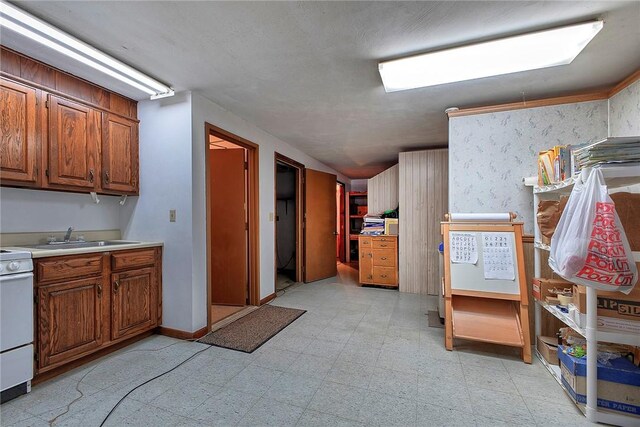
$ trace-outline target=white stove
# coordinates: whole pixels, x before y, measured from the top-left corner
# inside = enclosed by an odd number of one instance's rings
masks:
[[[34,353],[33,344],[34,325],[33,300],[34,291],[33,286],[33,265],[30,251],[4,250],[0,251],[0,402],[2,403],[30,391],[33,374]]]

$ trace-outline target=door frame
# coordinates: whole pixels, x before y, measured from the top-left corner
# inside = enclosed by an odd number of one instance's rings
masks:
[[[304,224],[303,213],[304,177],[305,165],[275,151],[274,156],[274,215],[277,215],[277,166],[278,162],[283,163],[295,170],[295,184],[296,194],[295,198],[296,218],[296,262],[295,281],[300,283],[303,279],[304,265],[304,235],[303,230]],[[274,255],[277,250],[277,221],[274,217]],[[275,284],[277,281],[277,258],[274,257],[274,293],[275,291]]]
[[[259,239],[259,146],[252,142],[205,121],[205,182],[206,204],[206,234],[207,278],[207,330],[211,332],[211,317],[210,313],[212,304],[211,285],[211,266],[210,255],[212,251],[211,239],[212,235],[211,213],[210,202],[212,197],[209,179],[210,157],[209,140],[211,135],[226,140],[243,148],[247,149],[248,191],[248,271],[249,293],[249,305],[260,306],[260,295],[259,268],[260,264]]]
[[[341,220],[342,220],[345,228],[340,230],[342,231],[343,243],[342,248],[344,261],[337,256],[338,261],[342,263],[346,263],[346,252],[349,245],[350,235],[347,234],[348,228],[348,208],[346,202],[348,191],[347,193],[346,184],[336,179],[337,185],[342,186],[343,196],[340,202],[344,208],[344,211],[341,216]],[[340,208],[340,204],[338,204],[337,209],[339,212]],[[338,224],[338,228],[341,226]]]

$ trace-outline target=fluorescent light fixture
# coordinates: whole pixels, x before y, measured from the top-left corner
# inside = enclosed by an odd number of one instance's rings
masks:
[[[0,6],[0,26],[15,32],[108,75],[142,91],[154,97],[162,97],[174,95],[173,90],[168,86],[109,56],[89,45],[65,33],[45,22],[40,20],[8,3],[1,1]]]
[[[568,64],[579,54],[603,27],[603,20],[584,23],[511,37],[388,61],[379,63],[379,70],[386,92],[391,92],[487,77]]]

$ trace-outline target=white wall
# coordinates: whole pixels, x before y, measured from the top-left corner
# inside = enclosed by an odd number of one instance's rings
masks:
[[[71,226],[76,230],[110,230],[119,229],[119,213],[121,208],[119,204],[119,197],[111,196],[99,196],[100,203],[95,205],[89,194],[82,194],[34,190],[3,187],[0,191],[0,229],[2,233],[29,232],[48,232],[65,231]]]
[[[351,180],[351,189],[346,191],[363,192],[367,191],[367,179],[353,179],[355,180]]]
[[[138,105],[138,116],[140,120],[140,196],[127,201],[121,212],[120,225],[124,239],[164,241],[163,258],[163,326],[186,331],[193,331],[193,303],[194,287],[192,273],[192,183],[191,171],[192,167],[191,102],[190,93],[180,93],[173,97],[155,101],[141,101]],[[169,209],[176,209],[176,223],[169,222]]]
[[[621,91],[609,99],[609,136],[636,136],[640,135],[640,79]]]
[[[259,145],[259,230],[260,252],[260,299],[270,295],[275,291],[274,274],[275,243],[274,234],[274,222],[269,220],[269,213],[275,213],[274,198],[275,185],[274,178],[274,153],[277,152],[297,161],[309,168],[336,174],[339,180],[349,185],[349,179],[290,145],[265,132],[225,109],[196,93],[192,93],[192,125],[193,161],[192,165],[193,193],[193,281],[194,285],[192,297],[193,313],[193,325],[191,330],[194,331],[206,325],[206,229],[205,164],[205,121]]]

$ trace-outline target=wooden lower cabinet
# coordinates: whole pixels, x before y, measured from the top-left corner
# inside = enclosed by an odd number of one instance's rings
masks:
[[[142,249],[35,259],[36,286],[35,290],[36,314],[36,374],[52,370],[114,344],[153,329],[159,325],[161,312],[161,248]],[[115,270],[112,265],[124,265]]]
[[[56,365],[78,355],[98,349],[103,343],[102,325],[103,319],[103,290],[100,276],[95,278],[75,280],[58,284],[42,286],[37,288],[38,308],[37,314],[38,318],[38,367],[42,368],[52,365]]]
[[[398,241],[397,236],[359,236],[359,281],[364,284],[377,285],[392,287],[398,287]]]
[[[146,268],[113,274],[112,277],[111,331],[112,340],[130,336],[156,326],[157,320],[157,288],[154,268]]]

